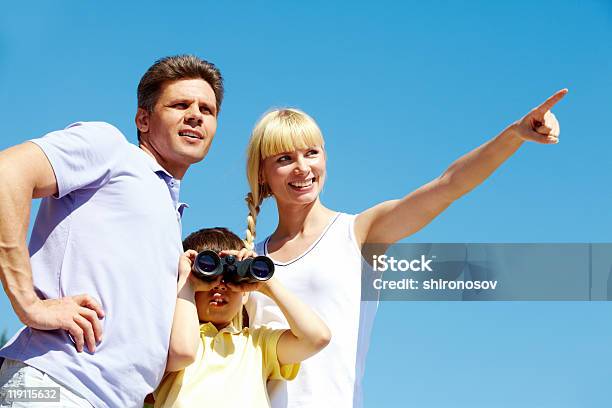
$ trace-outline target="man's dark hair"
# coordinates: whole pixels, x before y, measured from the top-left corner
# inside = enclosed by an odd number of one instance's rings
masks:
[[[137,91],[138,107],[150,112],[152,112],[161,92],[163,84],[167,82],[185,79],[201,79],[207,82],[211,87],[215,95],[216,102],[217,114],[219,113],[224,94],[223,79],[219,70],[215,65],[198,57],[191,55],[167,56],[158,60],[147,70],[141,79]],[[140,131],[138,131],[138,137],[140,141]]]

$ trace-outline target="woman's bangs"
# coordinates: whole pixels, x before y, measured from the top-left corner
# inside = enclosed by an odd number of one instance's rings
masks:
[[[262,159],[282,153],[293,152],[299,149],[304,149],[315,146],[323,146],[323,139],[320,131],[316,125],[308,122],[296,124],[280,120],[275,123],[270,123],[266,128],[261,141],[261,151]]]

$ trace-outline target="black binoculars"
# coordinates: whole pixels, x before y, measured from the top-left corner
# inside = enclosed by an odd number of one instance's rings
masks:
[[[196,256],[193,266],[193,274],[198,278],[207,281],[214,281],[218,276],[223,275],[223,279],[232,283],[251,283],[260,282],[268,280],[273,276],[274,270],[274,264],[270,258],[263,256],[259,256],[238,261],[234,255],[228,255],[222,258],[216,253],[210,250],[204,250]]]

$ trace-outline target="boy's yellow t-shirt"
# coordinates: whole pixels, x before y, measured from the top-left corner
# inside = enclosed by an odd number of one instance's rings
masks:
[[[203,406],[218,407],[271,407],[266,388],[267,379],[276,379],[293,380],[299,371],[299,364],[279,365],[276,350],[278,339],[285,330],[275,330],[262,326],[255,329],[244,328],[241,332],[230,325],[219,332],[211,322],[200,325],[201,342],[195,362],[181,371],[168,373],[164,377],[160,385],[154,393],[155,399],[155,408],[190,408]]]

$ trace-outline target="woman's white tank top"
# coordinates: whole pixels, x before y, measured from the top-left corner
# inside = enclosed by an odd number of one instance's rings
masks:
[[[319,353],[303,362],[299,373],[295,380],[289,382],[279,381],[268,381],[268,390],[273,408],[298,407],[362,407],[361,383],[370,336],[378,303],[374,301],[361,301],[361,275],[363,259],[354,234],[355,215],[339,213],[331,221],[322,234],[303,254],[288,262],[275,262],[275,276],[280,282],[300,299],[313,308],[326,323],[332,332],[332,339],[329,345]],[[258,292],[252,292],[246,307],[250,318],[250,324],[255,327],[264,324],[276,328],[289,326],[281,311],[271,299]],[[256,246],[257,253],[267,255],[268,238]]]

